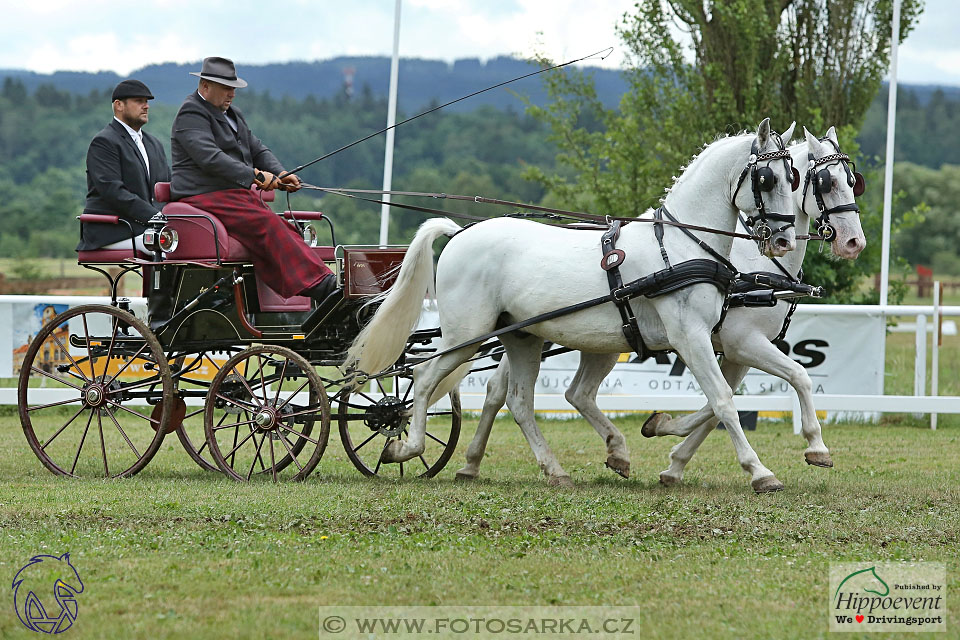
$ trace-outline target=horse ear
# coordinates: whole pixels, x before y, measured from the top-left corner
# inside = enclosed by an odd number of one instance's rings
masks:
[[[768,117],[763,120],[759,125],[757,130],[758,148],[762,151],[766,146],[770,137],[770,118]]]
[[[822,145],[819,140],[804,127],[805,138],[808,146],[808,151],[814,158],[818,158],[822,156]]]
[[[838,139],[835,127],[831,126],[826,132],[825,137],[831,140],[836,143],[838,143]]]
[[[796,125],[796,121],[793,121],[788,129],[784,131],[781,137],[785,145],[789,145],[791,139],[792,139]]]

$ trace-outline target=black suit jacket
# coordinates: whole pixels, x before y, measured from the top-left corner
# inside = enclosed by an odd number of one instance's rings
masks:
[[[115,118],[91,140],[86,159],[87,195],[83,213],[101,213],[118,215],[130,222],[136,234],[143,233],[146,223],[160,208],[154,200],[154,186],[156,182],[171,180],[165,152],[161,143],[157,138],[143,131],[143,140],[150,164],[149,177],[141,153],[126,130]],[[118,225],[102,224],[81,224],[81,240],[76,250],[92,250],[130,237],[130,229],[122,223]]]
[[[238,129],[235,133],[223,112],[207,102],[195,92],[186,98],[175,119],[172,128],[171,151],[173,163],[172,198],[177,199],[209,192],[230,189],[249,188],[254,178],[254,167],[274,173],[282,172],[282,166],[272,153],[250,130],[241,112],[231,106],[227,112],[236,122]]]

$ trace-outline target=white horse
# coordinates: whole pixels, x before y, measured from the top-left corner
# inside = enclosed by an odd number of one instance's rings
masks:
[[[719,332],[714,336],[714,346],[725,353],[721,369],[731,388],[737,388],[751,366],[785,379],[798,391],[802,413],[802,432],[809,445],[803,454],[809,464],[826,467],[834,465],[822,438],[821,429],[813,404],[811,381],[804,368],[772,345],[784,324],[789,305],[780,303],[775,307],[730,309]],[[808,166],[803,189],[796,192],[794,198],[797,228],[807,229],[811,218],[828,211],[827,220],[833,229],[832,250],[835,256],[854,260],[866,245],[854,200],[862,186],[841,160],[835,128],[831,127],[821,142],[804,129],[806,140],[789,148],[796,166]],[[630,464],[624,437],[597,406],[596,397],[600,385],[617,361],[617,354],[582,353],[579,367],[565,397],[595,427],[607,446],[607,466],[626,478],[629,474]],[[671,466],[659,476],[664,484],[680,483],[685,466],[699,445],[719,421],[708,404],[697,413],[672,420],[668,414],[656,413],[643,425],[644,437],[693,434],[671,451]],[[476,434],[467,451],[467,464],[456,473],[458,478],[471,479],[477,476],[496,414],[507,399],[510,371],[509,357],[504,357],[487,385],[487,393]],[[782,272],[773,261],[762,256],[753,242],[735,239],[731,256],[733,263],[744,272],[757,271]],[[778,261],[793,278],[800,272],[807,244],[806,238],[798,238],[797,248]]]
[[[605,272],[599,268],[601,232],[569,229],[498,217],[464,230],[448,220],[434,218],[423,225],[411,243],[397,280],[371,320],[348,351],[346,362],[362,372],[377,372],[394,363],[401,354],[433,278],[432,241],[441,235],[454,236],[440,257],[436,275],[436,291],[442,335],[440,350],[464,345],[416,367],[413,413],[407,442],[392,441],[380,456],[385,463],[406,461],[423,452],[427,408],[461,380],[480,344],[471,341],[495,329],[499,322],[516,322],[605,295],[610,291]],[[796,185],[789,158],[767,118],[755,133],[721,139],[707,146],[686,169],[663,200],[663,207],[684,222],[733,233],[739,210],[761,213],[758,202],[769,215],[782,216],[793,210],[792,185]],[[726,293],[713,283],[699,282],[653,298],[636,298],[630,302],[648,347],[676,350],[696,378],[715,412],[726,424],[740,465],[750,476],[754,490],[761,492],[783,488],[772,472],[763,465],[743,435],[731,392],[714,355],[710,332],[719,320]],[[547,448],[533,418],[533,395],[543,339],[589,353],[618,354],[629,349],[619,312],[613,304],[602,304],[525,327],[524,334],[501,335],[511,366],[511,409],[551,484],[569,484],[571,480]],[[664,269],[653,224],[636,222],[623,226],[617,246],[628,256],[620,268],[625,283]],[[664,240],[672,266],[691,259],[715,259],[676,228],[665,227]],[[730,255],[733,237],[700,232],[701,241],[722,257]],[[773,252],[781,254],[795,246],[795,227],[788,225],[779,229]],[[748,172],[750,188],[740,189]],[[652,218],[653,210],[641,217]]]

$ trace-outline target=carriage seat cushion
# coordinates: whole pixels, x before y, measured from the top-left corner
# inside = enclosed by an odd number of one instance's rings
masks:
[[[252,262],[252,254],[237,240],[229,236],[222,222],[213,215],[183,202],[174,202],[165,206],[163,212],[168,219],[167,225],[178,232],[178,245],[174,251],[166,254],[167,259],[176,260],[215,260],[218,256],[222,261],[237,262]]]
[[[156,182],[154,188],[154,197],[157,202],[162,203],[171,203],[171,183],[167,182]],[[261,193],[260,189],[255,185],[251,185],[251,190],[260,195],[264,202],[271,202],[275,200],[275,191],[264,191]]]

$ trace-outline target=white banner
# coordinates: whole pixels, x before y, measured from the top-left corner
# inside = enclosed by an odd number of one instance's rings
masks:
[[[778,347],[806,369],[811,378],[815,394],[867,395],[880,393],[883,370],[883,341],[885,337],[884,320],[879,313],[822,314],[823,305],[799,305],[784,341],[778,342]],[[687,367],[673,352],[637,363],[635,354],[623,354],[620,361],[602,383],[598,393],[606,396],[701,395],[701,389]],[[549,357],[543,362],[537,384],[537,394],[561,394],[566,391],[579,365],[579,352],[572,352]],[[737,392],[746,395],[785,396],[792,392],[790,384],[776,377],[751,368]],[[461,384],[461,394],[484,394],[487,382],[494,373],[493,369],[470,373]],[[420,327],[436,326],[437,316],[435,311],[425,311]],[[475,361],[474,370],[497,364],[491,357]]]

